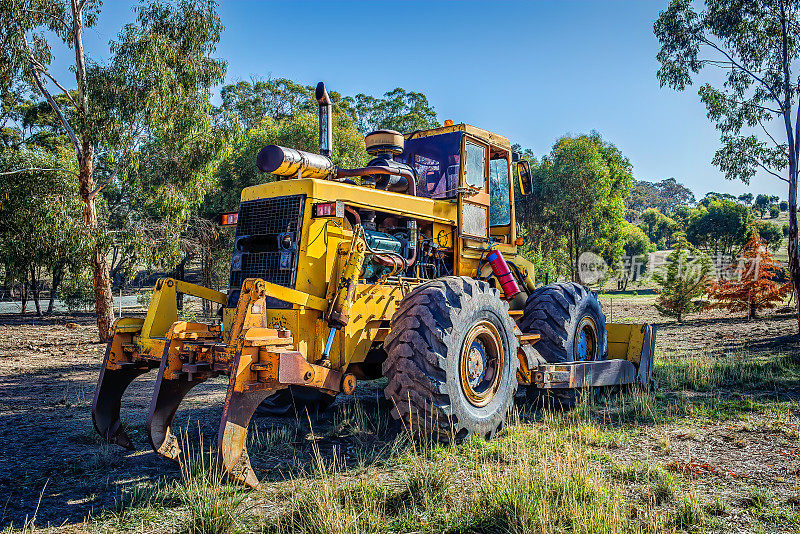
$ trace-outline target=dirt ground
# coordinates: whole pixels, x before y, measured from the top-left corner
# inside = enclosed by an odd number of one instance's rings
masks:
[[[134,382],[123,400],[122,413],[138,451],[130,452],[101,444],[93,429],[90,414],[92,396],[105,346],[97,342],[93,316],[83,315],[34,321],[32,317],[0,316],[3,333],[0,339],[0,527],[20,527],[35,514],[37,526],[62,526],[79,529],[88,516],[97,517],[116,506],[125,486],[146,480],[179,476],[179,467],[156,456],[147,445],[144,423],[156,373],[150,373]],[[689,426],[641,430],[645,438],[632,446],[613,449],[609,453],[622,460],[657,457],[660,463],[682,469],[706,471],[701,483],[713,495],[733,494],[742,483],[765,485],[787,500],[800,493],[800,448],[798,444],[800,413],[793,413],[784,423],[798,432],[777,432],[749,421],[707,421]],[[657,355],[676,350],[680,352],[766,350],[800,353],[796,319],[787,313],[751,321],[723,312],[696,316],[682,326],[658,316],[649,297],[602,298],[606,314],[616,322],[649,322],[657,324]],[[205,437],[214,438],[227,384],[218,378],[194,389],[182,405],[175,422],[179,428],[199,429]],[[261,478],[281,477],[310,458],[298,458],[295,450],[290,457],[252,458]],[[321,449],[336,446],[356,459],[370,443],[340,437],[320,442]],[[780,391],[762,392],[768,398],[797,399],[800,395],[800,383]],[[260,417],[253,425],[264,431],[286,421]],[[366,383],[361,398],[379,399],[377,385]],[[743,531],[748,531],[747,521],[741,523]],[[304,424],[290,421],[296,429]]]

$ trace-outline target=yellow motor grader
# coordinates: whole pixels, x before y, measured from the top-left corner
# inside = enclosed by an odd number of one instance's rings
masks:
[[[517,156],[506,138],[469,125],[446,122],[443,127],[404,134],[382,129],[366,136],[367,152],[374,157],[364,169],[338,169],[329,158],[332,144],[331,102],[322,82],[315,89],[319,104],[320,154],[272,145],[261,149],[256,159],[259,169],[280,179],[244,189],[238,213],[224,217],[236,226],[229,289],[224,293],[169,278],[158,280],[145,318],[119,318],[101,369],[92,411],[95,428],[107,441],[133,448],[120,420],[121,397],[133,379],[151,370],[158,371],[147,423],[150,444],[158,454],[177,461],[181,451],[171,427],[179,403],[194,386],[221,375],[229,378],[217,443],[224,467],[232,478],[253,487],[258,483],[246,451],[248,425],[256,410],[277,414],[295,410],[322,411],[340,394],[352,395],[360,381],[387,377],[386,396],[393,405],[392,414],[410,428],[420,429],[443,441],[475,435],[491,438],[502,426],[519,386],[567,397],[580,388],[632,384],[649,385],[655,333],[650,325],[608,324],[595,294],[574,282],[535,286],[532,265],[517,253],[521,243],[515,222],[515,181],[522,195],[530,194],[530,168]],[[183,294],[209,300],[222,306],[222,320],[207,324],[178,320],[176,301]]]

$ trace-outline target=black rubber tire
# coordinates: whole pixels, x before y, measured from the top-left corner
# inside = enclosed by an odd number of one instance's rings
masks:
[[[602,307],[595,294],[585,286],[569,282],[560,282],[538,288],[531,293],[527,300],[523,314],[517,326],[525,333],[539,334],[542,338],[532,346],[548,363],[563,363],[575,361],[575,345],[578,341],[578,327],[585,318],[590,318],[595,324],[597,356],[589,359],[605,360],[608,354],[606,320]],[[529,398],[536,398],[547,403],[551,400],[564,407],[572,406],[579,400],[581,392],[576,390],[548,390],[550,399],[540,396],[541,392],[529,391]],[[593,394],[598,395],[601,389],[594,388]]]
[[[312,388],[292,385],[275,393],[263,401],[256,410],[256,414],[268,416],[300,416],[305,417],[307,412],[312,417],[322,414],[334,403],[336,397]]]
[[[466,277],[442,277],[417,287],[405,297],[391,319],[391,328],[384,345],[388,356],[381,369],[388,380],[384,393],[393,406],[392,415],[412,431],[421,431],[440,441],[461,440],[471,435],[478,435],[489,439],[503,426],[508,411],[511,407],[518,384],[516,375],[519,364],[517,355],[518,341],[514,333],[514,323],[508,312],[508,305],[500,298],[500,292],[485,282]],[[462,347],[471,329],[480,322],[489,323],[496,329],[498,346],[502,346],[504,356],[494,394],[489,396],[485,406],[479,407],[470,402],[462,387],[460,371]]]
[[[563,282],[539,287],[531,293],[527,300],[522,317],[518,324],[520,329],[526,333],[540,334],[541,338],[533,346],[548,363],[561,363],[574,361],[574,347],[577,340],[577,327],[585,317],[591,318],[596,326],[598,354],[596,360],[605,360],[608,350],[607,341],[606,319],[602,307],[594,293],[584,286],[575,283]]]

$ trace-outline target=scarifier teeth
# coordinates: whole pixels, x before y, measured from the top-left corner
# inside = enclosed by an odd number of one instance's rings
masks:
[[[224,467],[231,478],[252,488],[258,487],[259,482],[251,465],[246,447],[249,422],[256,409],[264,399],[275,393],[276,389],[268,389],[243,392],[237,392],[231,385],[228,392],[220,424],[218,439],[219,454],[222,460]]]
[[[178,444],[178,440],[172,431],[171,426],[177,409],[188,392],[196,385],[205,380],[163,379],[163,369],[159,371],[154,393],[151,401],[147,425],[148,431],[148,437],[153,450],[163,457],[177,461],[180,454],[180,448]]]
[[[124,393],[133,380],[150,369],[148,368],[136,368],[113,370],[106,369],[104,364],[95,393],[92,408],[92,418],[96,431],[109,443],[116,444],[130,450],[135,449],[131,439],[122,427],[120,416],[121,400]]]

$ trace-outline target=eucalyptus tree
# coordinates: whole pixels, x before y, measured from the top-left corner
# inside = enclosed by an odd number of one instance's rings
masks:
[[[419,92],[407,91],[401,88],[396,88],[379,97],[361,94],[345,98],[343,104],[347,106],[359,131],[363,133],[379,129],[391,129],[404,133],[427,129],[439,126],[435,110],[429,103],[426,96]]]
[[[14,92],[16,82],[21,81],[47,101],[72,143],[78,170],[77,180],[85,225],[95,242],[90,261],[92,271],[99,336],[103,341],[110,337],[113,319],[112,298],[106,253],[108,242],[107,228],[98,215],[97,200],[106,186],[120,180],[135,163],[135,156],[143,144],[155,142],[167,146],[179,146],[202,133],[208,123],[210,89],[224,78],[225,63],[211,57],[219,40],[222,27],[213,0],[149,1],[138,5],[136,22],[126,25],[110,48],[110,60],[106,63],[95,62],[84,47],[83,32],[96,24],[101,13],[101,2],[97,0],[0,0],[0,96]],[[58,46],[58,52],[75,58],[70,63],[75,76],[75,92],[66,89],[71,84],[58,77],[50,68]],[[163,202],[182,202],[182,194],[174,194],[186,184],[162,178],[158,188]],[[60,92],[66,101],[62,106],[53,96]]]
[[[800,255],[797,214],[798,161],[800,157],[800,110],[798,106],[800,45],[800,3],[792,0],[704,0],[702,9],[697,9],[698,2],[690,0],[672,0],[654,24],[654,31],[662,46],[657,57],[661,65],[657,75],[662,84],[681,91],[694,82],[700,72],[707,68],[716,69],[715,76],[721,81],[704,83],[699,90],[700,99],[705,104],[709,118],[721,133],[721,145],[711,160],[731,179],[739,179],[747,183],[760,171],[787,183],[789,211],[789,267],[795,294],[800,296]],[[800,327],[800,299],[796,299],[798,310],[798,327]]]
[[[623,251],[625,222],[625,201],[628,197],[633,183],[631,163],[615,146],[604,141],[597,132],[588,135],[560,138],[534,171],[532,200],[518,204],[518,214],[523,225],[532,236],[541,230],[540,239],[566,245],[570,275],[574,281],[579,281],[579,258],[583,252],[597,253],[610,265],[616,265]]]

